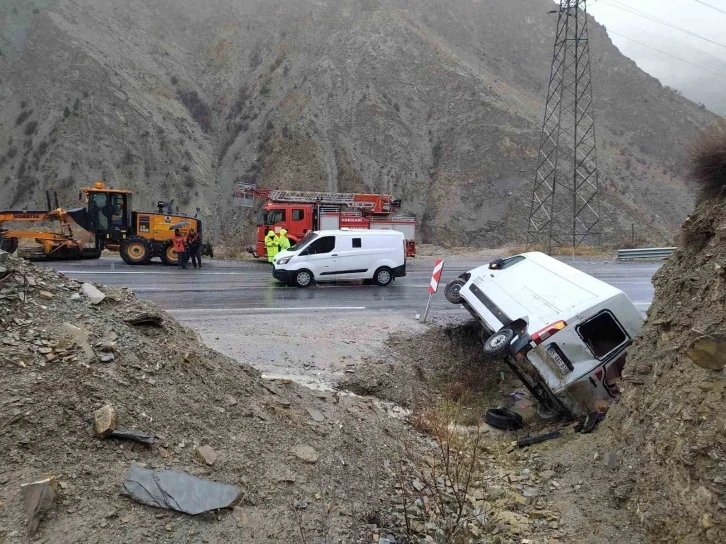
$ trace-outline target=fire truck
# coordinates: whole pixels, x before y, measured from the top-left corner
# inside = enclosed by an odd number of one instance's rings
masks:
[[[308,231],[346,229],[366,229],[395,230],[404,233],[406,240],[406,255],[413,258],[416,253],[416,218],[402,216],[397,213],[401,205],[401,201],[388,195],[272,190],[241,187],[236,189],[236,198],[244,202],[243,206],[249,206],[255,198],[261,198],[265,200],[264,208],[260,213],[257,220],[256,243],[247,250],[257,258],[267,257],[264,239],[267,233],[272,230],[279,234],[281,229],[287,229],[288,237],[293,245],[303,238]]]

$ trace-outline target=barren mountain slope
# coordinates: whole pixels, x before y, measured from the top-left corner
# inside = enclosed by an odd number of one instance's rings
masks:
[[[548,0],[508,2],[409,0],[270,1],[118,0],[2,0],[0,39],[0,208],[43,203],[43,188],[58,188],[65,205],[72,205],[79,186],[97,178],[137,191],[136,208],[152,208],[157,199],[171,199],[186,212],[199,205],[214,232],[243,241],[249,239],[251,214],[232,207],[231,196],[235,182],[256,180],[263,187],[387,191],[403,197],[406,210],[422,219],[421,240],[441,244],[495,244],[520,239],[528,210],[555,25]],[[692,203],[692,192],[681,175],[683,145],[714,116],[663,87],[615,50],[601,27],[591,20],[592,55],[607,241],[617,241],[635,222],[638,235],[657,243],[668,240]]]

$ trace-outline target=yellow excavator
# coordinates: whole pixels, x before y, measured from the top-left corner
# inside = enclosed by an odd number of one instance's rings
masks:
[[[55,207],[51,205],[50,193],[46,193],[48,209],[43,211],[0,211],[0,248],[11,253],[18,249],[19,239],[33,239],[41,247],[27,254],[29,258],[39,260],[53,260],[99,258],[104,249],[118,252],[126,263],[134,265],[148,264],[153,258],[159,257],[165,265],[176,265],[179,260],[172,243],[175,229],[180,229],[185,237],[191,228],[196,230],[204,241],[201,219],[166,212],[170,207],[164,202],[157,202],[158,212],[132,212],[132,192],[128,190],[107,188],[102,182],[95,182],[92,187],[81,188],[81,196],[87,202],[85,207],[68,210],[59,207],[56,194]],[[57,230],[49,232],[11,228],[12,224],[49,221],[59,224]],[[95,242],[90,245],[75,237],[73,230],[73,223],[94,236]],[[202,254],[213,258],[212,243],[202,241]]]

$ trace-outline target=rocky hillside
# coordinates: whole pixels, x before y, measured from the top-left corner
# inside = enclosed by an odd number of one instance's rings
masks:
[[[555,26],[550,0],[507,2],[408,0],[219,0],[210,4],[193,0],[1,0],[0,15],[0,208],[41,205],[45,188],[57,189],[65,206],[74,205],[78,187],[100,177],[115,187],[131,187],[136,193],[136,209],[152,209],[158,199],[172,200],[185,212],[199,206],[216,234],[244,242],[250,239],[251,212],[233,207],[231,195],[235,182],[256,180],[261,187],[385,191],[403,197],[406,211],[421,218],[420,240],[431,243],[488,245],[519,241],[528,211]],[[714,116],[662,86],[621,55],[606,36],[605,29],[591,20],[592,55],[604,199],[606,241],[618,242],[635,222],[637,235],[660,244],[670,239],[693,202],[693,192],[681,174],[685,143]]]

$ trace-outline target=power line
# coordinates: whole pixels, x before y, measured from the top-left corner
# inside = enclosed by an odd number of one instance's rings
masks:
[[[616,8],[636,15],[665,26],[692,36],[726,49],[726,45],[715,41],[685,29],[636,9],[626,5],[622,4],[616,0],[611,0],[617,3],[613,4],[610,0],[604,0],[606,4]]]
[[[696,2],[712,9],[719,12],[726,14],[726,11],[711,5],[707,3],[700,0],[693,0]]]
[[[685,63],[713,74],[726,79],[726,75],[719,73],[699,65],[693,63],[677,56],[644,43],[634,39],[628,37],[609,29],[606,31],[610,34],[616,35],[622,38],[626,39],[643,46],[656,51],[663,54],[671,57]]]

